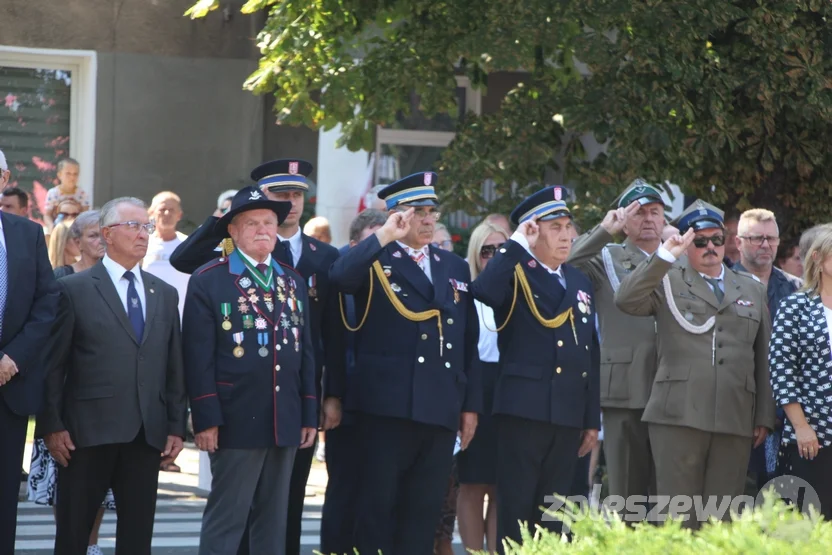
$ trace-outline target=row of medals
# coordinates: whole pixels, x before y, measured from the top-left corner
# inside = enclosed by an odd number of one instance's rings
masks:
[[[283,343],[288,345],[288,339],[285,331],[294,325],[293,332],[295,336],[295,349],[298,353],[300,348],[298,336],[294,333],[298,326],[304,326],[302,308],[296,298],[294,287],[290,287],[288,300],[285,293],[286,287],[283,277],[277,275],[276,279],[277,287],[277,295],[279,302],[284,303],[288,301],[292,312],[290,318],[282,313],[280,325],[284,331]],[[241,296],[237,299],[238,309],[242,316],[244,329],[266,330],[269,324],[264,317],[258,313],[255,307],[260,300],[255,288],[250,288],[245,292],[249,297]],[[263,294],[263,300],[269,312],[274,312],[274,304],[271,292]],[[245,352],[243,346],[239,345],[233,349],[233,355],[237,358],[243,357]],[[231,331],[232,327],[230,320],[226,317],[221,325],[224,331]],[[257,353],[262,357],[267,357],[269,353],[267,346],[261,346]],[[240,285],[244,287],[251,285],[251,281],[246,278],[240,279]],[[252,315],[248,314],[250,310],[247,303],[251,303],[254,312],[259,314],[255,320]],[[276,350],[280,350],[280,346],[276,344]],[[300,309],[296,313],[295,308]]]

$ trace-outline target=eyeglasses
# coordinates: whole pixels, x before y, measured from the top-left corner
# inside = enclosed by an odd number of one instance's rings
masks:
[[[153,234],[155,231],[155,222],[152,221],[148,223],[143,224],[137,221],[127,221],[105,226],[110,228],[115,227],[121,226],[125,226],[130,232],[137,233],[141,230],[145,230],[149,234]]]
[[[714,235],[706,237],[704,236],[694,237],[693,243],[696,248],[706,248],[711,241],[715,247],[719,247],[724,245],[725,241],[725,235]]]
[[[490,259],[495,255],[498,248],[502,247],[505,243],[501,243],[496,245],[482,245],[480,252],[480,256],[484,259]]]
[[[740,236],[740,238],[748,241],[752,245],[757,247],[762,246],[763,242],[766,241],[773,247],[779,244],[780,238],[776,236],[770,236],[757,235],[753,236]]]
[[[431,219],[434,221],[438,221],[441,217],[442,213],[438,211],[434,211],[430,212],[424,209],[419,208],[414,210],[414,217],[418,219]],[[404,212],[407,210],[405,209],[399,211]]]

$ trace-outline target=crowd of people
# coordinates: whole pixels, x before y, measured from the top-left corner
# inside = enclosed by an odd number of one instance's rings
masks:
[[[14,184],[4,157],[0,160],[0,554],[13,553],[18,489],[28,418],[36,414],[37,427],[28,477],[29,500],[56,508],[55,554],[95,554],[103,510],[116,510],[118,553],[150,554],[159,471],[179,471],[175,462],[191,427],[195,445],[210,458],[211,484],[200,533],[200,554],[299,553],[305,488],[316,448],[329,473],[320,537],[322,553],[449,554],[456,522],[465,549],[504,552],[504,541],[521,541],[521,523],[570,534],[541,510],[551,495],[588,494],[602,451],[611,496],[738,497],[752,478],[757,489],[780,474],[806,479],[820,497],[822,514],[831,517],[829,376],[832,306],[832,225],[820,225],[782,244],[774,213],[761,207],[731,215],[700,199],[671,220],[659,188],[638,179],[624,188],[600,224],[579,235],[562,186],[545,187],[521,201],[509,216],[492,213],[471,232],[466,259],[454,254],[452,236],[440,222],[439,175],[423,171],[377,189],[350,226],[349,243],[337,249],[323,217],[300,224],[313,165],[300,160],[274,160],[252,170],[252,185],[220,194],[216,211],[188,237],[176,229],[183,215],[180,197],[162,191],[147,204],[135,197],[116,198],[94,211],[77,183],[80,167],[73,159],[62,160],[40,224],[28,219],[30,198]],[[693,529],[702,524],[692,505],[668,509]],[[630,522],[643,518],[629,503],[619,513]]]

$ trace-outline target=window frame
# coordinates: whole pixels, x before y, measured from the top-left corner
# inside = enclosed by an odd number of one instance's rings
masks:
[[[97,68],[97,55],[96,51],[29,48],[0,45],[0,66],[33,69],[63,70],[71,72],[72,78],[70,89],[70,119],[69,126],[70,140],[69,157],[76,159],[81,166],[81,170],[78,186],[87,193],[91,206],[94,206],[95,141],[96,136]]]

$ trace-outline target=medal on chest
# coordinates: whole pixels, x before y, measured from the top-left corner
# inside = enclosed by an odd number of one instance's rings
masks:
[[[234,334],[233,335],[233,339],[237,345],[233,350],[233,355],[237,358],[243,357],[245,352],[242,346],[242,344],[244,337],[244,332],[239,332]]]
[[[231,303],[221,303],[221,313],[223,317],[223,321],[221,325],[222,329],[226,331],[230,331],[232,329],[232,325],[230,321],[231,307]]]

